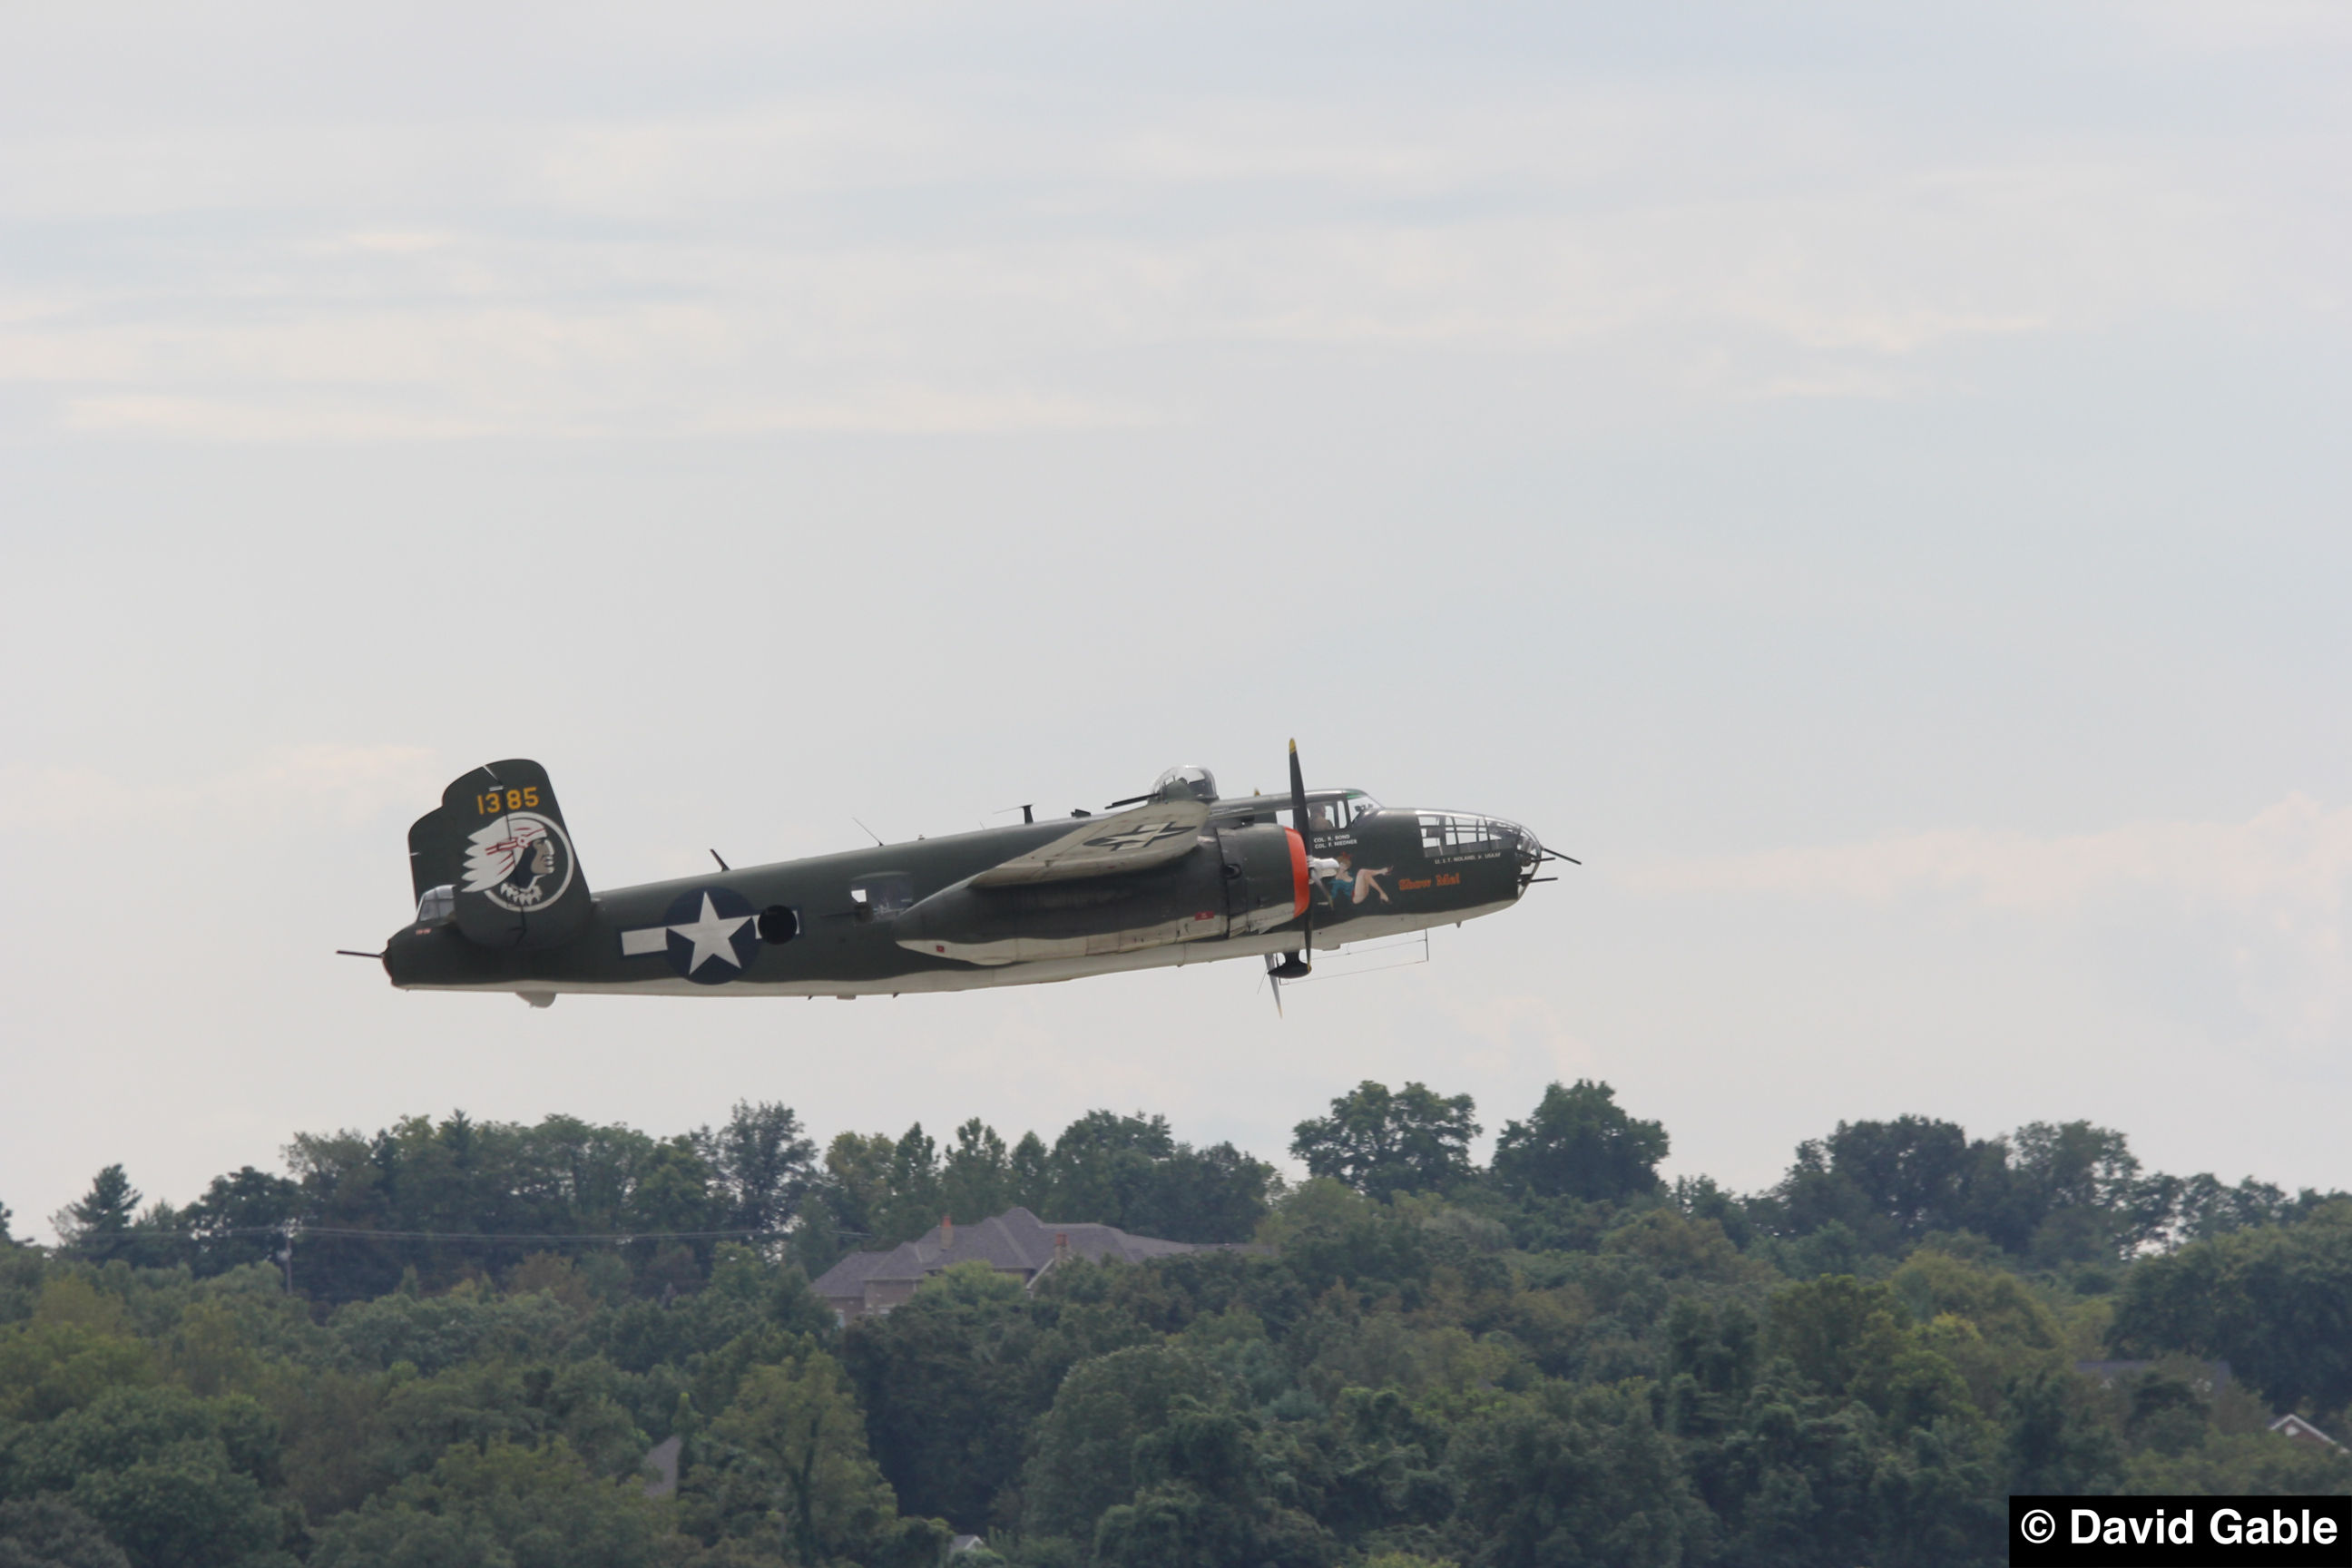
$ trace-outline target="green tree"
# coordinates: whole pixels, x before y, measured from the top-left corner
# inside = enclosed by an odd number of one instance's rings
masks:
[[[203,1195],[182,1213],[181,1220],[195,1239],[194,1268],[199,1275],[215,1275],[257,1262],[275,1262],[282,1246],[281,1232],[302,1215],[303,1195],[299,1185],[289,1179],[264,1173],[249,1165],[235,1173],[215,1177]]]
[[[2131,1495],[2220,1495],[2286,1496],[2323,1494],[2352,1496],[2352,1455],[2324,1445],[2283,1441],[2269,1432],[2210,1434],[2200,1443],[2174,1453],[2144,1450],[2124,1465],[2119,1492]]]
[[[1160,1427],[1136,1441],[1134,1465],[1139,1489],[1133,1501],[1113,1506],[1102,1514],[1095,1537],[1095,1561],[1105,1568],[1196,1568],[1244,1563],[1276,1568],[1318,1568],[1335,1558],[1334,1544],[1311,1518],[1278,1499],[1270,1486],[1256,1420],[1236,1409],[1179,1395]]]
[[[131,1230],[142,1194],[131,1186],[121,1164],[106,1165],[95,1177],[89,1193],[59,1212],[52,1220],[67,1255],[98,1263],[129,1256],[136,1241]]]
[[[1468,1095],[1440,1097],[1417,1081],[1394,1093],[1379,1082],[1365,1080],[1352,1091],[1331,1101],[1331,1115],[1297,1123],[1290,1152],[1306,1163],[1312,1175],[1334,1178],[1374,1199],[1384,1199],[1395,1192],[1445,1191],[1470,1173],[1469,1144],[1481,1130],[1473,1119],[1474,1102]]]
[[[1785,1288],[1770,1300],[1768,1341],[1774,1352],[1788,1357],[1801,1373],[1835,1397],[1862,1396],[1868,1391],[1882,1389],[1893,1373],[1895,1362],[1912,1345],[1908,1315],[1894,1290],[1885,1283],[1862,1281],[1848,1276],[1832,1276]]]
[[[1713,1512],[1724,1544],[1718,1561],[1748,1568],[1809,1568],[1873,1560],[1874,1524],[1869,1490],[1877,1424],[1868,1412],[1819,1394],[1784,1359],[1768,1363],[1743,1390],[1748,1352],[1744,1324],[1730,1316],[1713,1332],[1678,1312],[1683,1331],[1702,1331],[1676,1346],[1668,1414],[1683,1434],[1692,1483]]]
[[[2352,1202],[2329,1206],[2302,1224],[2236,1231],[2140,1262],[2127,1275],[2108,1338],[2124,1353],[2179,1352],[2221,1358],[2279,1408],[2335,1412],[2352,1405]]]
[[[938,1224],[946,1211],[936,1143],[917,1122],[890,1145],[881,1195],[872,1215],[877,1241],[901,1242],[918,1237]]]
[[[1050,1152],[1040,1137],[1033,1131],[1024,1132],[1009,1154],[1007,1174],[1011,1201],[1041,1215],[1053,1211],[1053,1173]]]
[[[1051,1192],[1045,1216],[1058,1221],[1103,1223],[1163,1239],[1200,1242],[1245,1241],[1266,1211],[1268,1198],[1279,1186],[1274,1169],[1225,1143],[1201,1150],[1176,1141],[1163,1117],[1119,1114],[1099,1110],[1087,1113],[1064,1129],[1047,1161]],[[1011,1159],[1017,1170],[1034,1158],[1026,1140]],[[1012,1179],[1014,1190],[1034,1182],[1024,1176]]]
[[[1175,1152],[1176,1142],[1163,1116],[1125,1116],[1098,1109],[1076,1119],[1058,1136],[1051,1154],[1053,1219],[1127,1226],[1129,1208],[1151,1184],[1156,1166]]]
[[[1271,1199],[1281,1188],[1280,1177],[1272,1166],[1243,1152],[1229,1142],[1198,1150],[1180,1142],[1167,1157],[1154,1163],[1149,1181],[1129,1201],[1121,1219],[1125,1227],[1136,1233],[1165,1239],[1198,1243],[1247,1242],[1268,1212]]]
[[[354,1512],[338,1516],[322,1526],[311,1562],[315,1568],[366,1568],[453,1563],[469,1568],[649,1568],[659,1560],[657,1519],[638,1481],[599,1479],[559,1437],[535,1448],[503,1441],[453,1446],[425,1475],[412,1477]]]
[[[475,1121],[459,1111],[440,1121],[411,1116],[374,1133],[299,1134],[288,1149],[289,1170],[301,1189],[303,1218],[322,1231],[429,1231],[452,1236],[530,1236],[710,1228],[723,1222],[730,1199],[692,1136],[658,1141],[627,1127],[593,1125],[570,1117],[550,1116],[535,1126]],[[424,1290],[438,1290],[477,1273],[504,1276],[543,1243],[505,1240],[446,1245],[374,1241],[364,1237],[313,1235],[299,1243],[295,1281],[312,1298],[339,1302],[386,1295],[413,1267]],[[667,1286],[690,1289],[709,1256],[708,1246],[685,1255],[647,1241],[631,1249],[639,1287],[657,1295]]]
[[[845,1252],[889,1245],[910,1237],[885,1237],[881,1228],[895,1142],[887,1134],[837,1133],[826,1146],[822,1172],[814,1177],[792,1245],[792,1254],[814,1278],[831,1267]]]
[[[1614,1090],[1607,1084],[1580,1079],[1571,1088],[1552,1083],[1526,1122],[1508,1121],[1498,1138],[1492,1166],[1496,1182],[1515,1195],[1574,1198],[1584,1201],[1618,1201],[1655,1191],[1660,1184],[1654,1168],[1668,1153],[1669,1141],[1661,1122],[1633,1119],[1614,1103]]]
[[[1089,1542],[1104,1511],[1135,1497],[1137,1443],[1166,1424],[1172,1403],[1181,1396],[1213,1403],[1220,1391],[1220,1380],[1203,1360],[1176,1346],[1155,1344],[1122,1350],[1080,1363],[1063,1381],[1030,1436],[1032,1453],[1024,1470],[1024,1528],[1036,1533]]]
[[[1887,1121],[1840,1122],[1830,1137],[1800,1144],[1792,1166],[1774,1194],[1784,1232],[1804,1237],[1834,1224],[1846,1226],[1878,1251],[1933,1231],[2009,1229],[2001,1212],[2008,1195],[2008,1148],[1998,1141],[1971,1142],[1958,1124],[1907,1115]]]
[[[26,1501],[0,1501],[0,1568],[131,1568],[130,1561],[96,1523],[54,1493]]]
[[[21,1432],[8,1447],[10,1486],[21,1494],[62,1493],[74,1508],[100,1524],[140,1568],[224,1568],[275,1550],[285,1522],[265,1497],[265,1483],[276,1479],[276,1429],[261,1408],[248,1398],[203,1400],[175,1388],[115,1389],[81,1408]]]
[[[0,1326],[0,1420],[44,1421],[91,1403],[110,1389],[154,1382],[157,1373],[150,1349],[132,1335],[118,1303],[100,1297],[79,1279],[50,1280],[36,1299],[35,1314],[28,1321]],[[112,1306],[112,1311],[83,1312],[62,1310],[66,1297],[78,1297],[91,1306]]]
[[[2044,1365],[2023,1373],[2008,1391],[2002,1442],[2008,1489],[2015,1493],[2085,1494],[2112,1490],[2123,1461],[2122,1444],[2101,1418],[2095,1384],[2068,1368]]]
[[[814,1144],[805,1134],[793,1110],[779,1103],[738,1101],[731,1108],[728,1123],[715,1131],[706,1126],[695,1134],[696,1148],[712,1174],[728,1226],[773,1233],[782,1232],[795,1216],[814,1179]]]
[[[1450,1458],[1464,1488],[1460,1519],[1478,1545],[1477,1563],[1494,1568],[1537,1568],[1554,1563],[1606,1564],[1615,1568],[1667,1568],[1706,1554],[1714,1524],[1692,1489],[1672,1445],[1652,1424],[1647,1400],[1638,1385],[1580,1389],[1549,1382],[1529,1394],[1501,1399],[1457,1428]]]
[[[1334,1281],[1370,1289],[1393,1289],[1417,1284],[1428,1277],[1430,1232],[1414,1217],[1370,1200],[1331,1177],[1317,1177],[1300,1184],[1269,1217],[1261,1237],[1279,1250],[1282,1271],[1312,1294],[1323,1294]]]
[[[724,1196],[717,1192],[713,1170],[691,1134],[658,1141],[646,1152],[637,1171],[625,1209],[624,1228],[656,1231],[689,1231],[712,1228],[730,1217]]]
[[[2168,1215],[2143,1213],[2139,1202],[2143,1190],[2140,1162],[2130,1152],[2124,1133],[2080,1121],[2060,1124],[2029,1123],[2013,1133],[2011,1184],[2017,1215],[2015,1228],[2026,1231],[2024,1251],[2041,1263],[2112,1261],[2160,1233]]]
[[[394,1504],[377,1503],[329,1520],[321,1530],[318,1546],[310,1561],[320,1568],[512,1568],[518,1560],[500,1542],[495,1524],[479,1511],[461,1510],[444,1515],[405,1501]]]
[[[2184,1179],[2156,1174],[2142,1181],[2137,1204],[2141,1242],[2200,1240],[2258,1226],[2297,1223],[2332,1205],[2352,1200],[2352,1193],[2304,1188],[2290,1199],[2281,1188],[2248,1176],[2233,1188],[2206,1172]]]
[[[2011,1253],[2048,1264],[2112,1261],[2199,1218],[2184,1218],[2184,1205],[2228,1211],[2236,1199],[2218,1196],[2209,1177],[2191,1184],[2163,1177],[2144,1177],[2122,1133],[2084,1121],[2028,1124],[2008,1137],[1973,1141],[1955,1123],[1908,1115],[1888,1121],[1842,1122],[1829,1138],[1802,1143],[1785,1179],[1759,1207],[1784,1236],[1805,1237],[1843,1226],[1870,1252],[1893,1252],[1932,1233],[1974,1232]]]
[[[1008,1150],[1001,1135],[977,1118],[960,1125],[943,1159],[919,1124],[901,1139],[842,1133],[829,1145],[816,1212],[796,1237],[794,1251],[813,1271],[821,1271],[840,1257],[842,1241],[863,1241],[870,1249],[919,1237],[946,1214],[970,1225],[1018,1205],[1050,1220],[1105,1223],[1163,1239],[1225,1243],[1248,1239],[1281,1184],[1273,1167],[1226,1144],[1198,1150],[1174,1141],[1164,1118],[1094,1110],[1072,1121],[1050,1150],[1033,1131]]]
[[[941,1180],[944,1212],[966,1223],[976,1223],[1012,1207],[1013,1183],[1007,1148],[1000,1134],[975,1117],[956,1129],[956,1143],[945,1158]]]
[[[740,1459],[722,1483],[739,1491],[748,1486],[782,1513],[795,1562],[812,1567],[837,1557],[864,1562],[895,1531],[897,1511],[894,1495],[868,1451],[864,1420],[841,1364],[804,1336],[793,1344],[785,1361],[750,1368],[730,1405],[710,1427],[710,1436]]]
[[[1895,1568],[1996,1568],[2005,1562],[2006,1518],[1992,1447],[1985,1429],[1966,1420],[1939,1420],[1916,1426],[1880,1455],[1870,1481],[1870,1498],[1876,1550],[1872,1561]]]
[[[992,1500],[1017,1476],[1028,1426],[1045,1401],[1031,1380],[1026,1361],[1038,1337],[1020,1280],[977,1261],[956,1265],[922,1284],[910,1301],[884,1316],[859,1320],[844,1338],[843,1354],[865,1409],[873,1452],[906,1514],[943,1518],[961,1531],[979,1533],[988,1527]]]

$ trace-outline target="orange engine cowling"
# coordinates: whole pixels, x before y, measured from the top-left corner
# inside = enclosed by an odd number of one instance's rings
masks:
[[[1304,842],[1295,830],[1272,824],[1256,824],[1245,826],[1219,828],[1216,837],[1224,868],[1226,903],[1230,935],[1263,932],[1297,918],[1307,910],[1309,889],[1307,859]]]

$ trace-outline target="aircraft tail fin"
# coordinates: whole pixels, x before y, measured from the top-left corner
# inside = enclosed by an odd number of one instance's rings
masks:
[[[434,888],[452,889],[456,923],[467,938],[486,947],[534,950],[559,945],[579,933],[593,901],[546,771],[532,760],[512,759],[478,767],[448,784],[440,805],[414,823],[408,835],[413,884],[420,901]]]

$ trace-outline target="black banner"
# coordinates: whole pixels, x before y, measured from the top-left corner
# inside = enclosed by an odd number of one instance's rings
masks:
[[[2352,1498],[2318,1496],[2275,1497],[2175,1496],[2092,1498],[2074,1496],[2012,1496],[2010,1500],[2010,1563],[2020,1568],[2112,1565],[2116,1568],[2228,1568],[2236,1564],[2352,1568]]]

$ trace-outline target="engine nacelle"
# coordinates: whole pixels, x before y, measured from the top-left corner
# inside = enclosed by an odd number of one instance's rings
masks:
[[[979,887],[961,882],[923,900],[897,918],[893,937],[910,951],[985,965],[1090,957],[1268,931],[1304,913],[1307,891],[1306,855],[1297,835],[1276,826],[1260,825],[1207,831],[1192,852],[1167,865],[1139,873],[1014,886]]]

